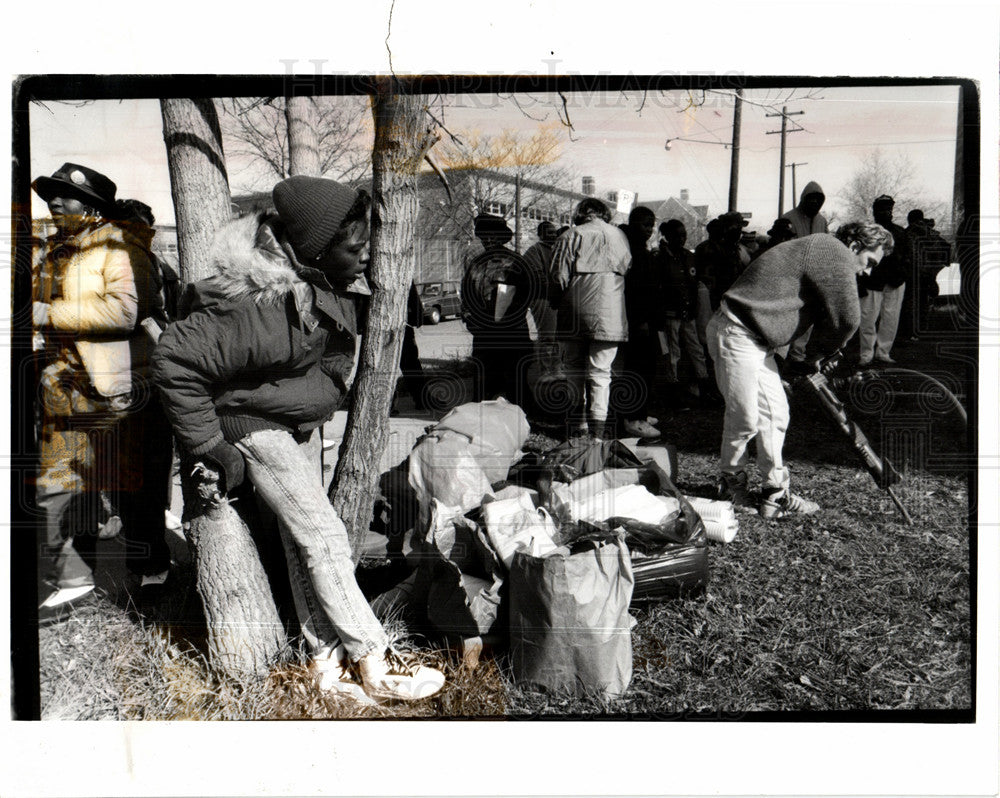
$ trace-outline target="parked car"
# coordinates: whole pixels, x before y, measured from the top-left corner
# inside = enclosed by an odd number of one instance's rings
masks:
[[[433,282],[416,285],[420,297],[425,321],[431,324],[436,324],[447,318],[458,318],[461,314],[461,303],[458,282]]]

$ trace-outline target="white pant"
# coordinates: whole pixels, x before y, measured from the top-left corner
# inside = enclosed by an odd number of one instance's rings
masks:
[[[690,358],[697,378],[705,380],[708,376],[703,345],[698,332],[697,319],[684,320],[672,318],[667,320],[668,345],[669,353],[669,375],[672,382],[676,382],[678,378],[678,369],[682,352],[682,345]]]
[[[894,342],[901,313],[905,289],[905,283],[897,288],[887,287],[882,291],[868,291],[867,295],[860,299],[861,318],[859,331],[860,347],[860,358],[862,362],[870,361],[874,355],[881,357],[888,357]]]
[[[724,426],[720,454],[723,474],[734,474],[747,469],[747,445],[756,436],[758,468],[764,476],[764,489],[789,487],[789,474],[783,464],[782,449],[789,418],[787,398],[781,383],[773,351],[743,325],[729,318],[720,310],[712,317],[707,330],[709,352],[712,358],[718,387],[725,400]]]
[[[618,342],[607,342],[576,339],[563,341],[563,354],[568,376],[576,394],[584,398],[591,433],[597,435],[603,433],[609,409],[612,367],[619,346]]]

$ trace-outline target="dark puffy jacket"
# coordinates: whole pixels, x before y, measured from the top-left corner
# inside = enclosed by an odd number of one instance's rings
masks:
[[[628,327],[625,308],[625,275],[631,266],[631,253],[625,234],[619,229],[600,220],[593,220],[568,230],[556,242],[550,269],[552,288],[559,298],[553,303],[558,309],[557,323],[560,334],[588,340],[619,342],[628,341]]]
[[[886,287],[897,288],[911,278],[912,266],[912,256],[910,239],[905,229],[893,223],[888,223],[885,227],[893,236],[893,251],[886,255],[882,259],[861,282],[862,286],[868,290],[883,291]]]
[[[358,301],[370,292],[362,277],[346,291],[334,291],[319,271],[299,264],[290,248],[280,242],[273,220],[251,217],[229,224],[215,237],[211,258],[218,273],[194,286],[190,314],[164,331],[154,352],[153,371],[166,411],[181,444],[194,456],[207,452],[223,440],[233,443],[256,429],[281,429],[294,432],[316,428],[329,419],[339,406],[352,375],[356,346]]]

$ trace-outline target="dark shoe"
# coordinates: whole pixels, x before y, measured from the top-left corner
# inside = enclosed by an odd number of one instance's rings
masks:
[[[733,474],[724,473],[720,479],[717,494],[717,499],[730,501],[735,506],[745,506],[750,505],[748,483],[748,475],[744,470]]]

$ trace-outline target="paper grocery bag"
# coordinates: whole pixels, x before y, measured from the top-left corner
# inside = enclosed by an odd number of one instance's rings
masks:
[[[525,685],[564,694],[579,695],[598,695],[608,698],[620,697],[629,685],[632,674],[632,654],[629,609],[634,581],[628,549],[619,537],[608,541],[589,541],[571,550],[564,548],[545,558],[533,557],[521,551],[515,554],[509,575],[511,660],[515,680]]]
[[[499,283],[496,287],[496,302],[494,312],[494,321],[499,322],[503,319],[507,311],[510,307],[513,301],[516,289],[514,285]]]

